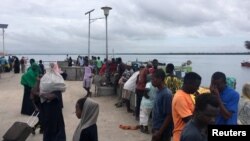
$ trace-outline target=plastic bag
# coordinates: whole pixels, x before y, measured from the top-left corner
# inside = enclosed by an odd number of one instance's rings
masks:
[[[66,89],[66,85],[65,85],[63,77],[58,73],[57,73],[52,70],[51,70],[47,72],[46,73],[41,79],[40,82],[40,94],[46,93],[50,93],[54,91],[58,91],[65,92]]]

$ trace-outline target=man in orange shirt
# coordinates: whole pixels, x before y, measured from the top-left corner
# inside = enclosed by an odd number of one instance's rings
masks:
[[[183,85],[181,89],[177,91],[173,98],[172,105],[172,115],[174,124],[173,137],[173,141],[180,141],[180,136],[183,129],[186,123],[191,119],[194,109],[194,104],[191,98],[190,94],[196,93],[201,83],[201,76],[198,74],[194,72],[188,72],[184,77],[184,81]]]

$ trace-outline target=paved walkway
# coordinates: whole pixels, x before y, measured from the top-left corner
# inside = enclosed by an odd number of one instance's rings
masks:
[[[134,120],[134,116],[130,113],[127,113],[125,108],[117,108],[113,105],[116,101],[116,97],[112,96],[107,96],[103,97],[93,97],[100,105],[100,111],[97,124],[98,128],[99,141],[151,141],[151,135],[144,134],[137,130],[123,130],[119,128],[119,124],[137,125],[137,121]],[[2,136],[12,124],[16,121],[26,121],[28,117],[20,114],[21,106],[23,95],[23,87],[20,83],[21,74],[3,73],[0,79],[0,99],[1,103],[0,110],[0,136]],[[82,87],[82,81],[66,81],[67,88],[65,93],[63,93],[63,97],[64,107],[63,111],[65,123],[66,135],[68,141],[72,140],[72,138],[74,131],[77,126],[79,121],[76,117],[74,112],[75,110],[75,104],[78,99],[86,94]],[[36,136],[30,135],[27,141],[38,141],[42,140],[42,135],[38,134],[38,129]]]

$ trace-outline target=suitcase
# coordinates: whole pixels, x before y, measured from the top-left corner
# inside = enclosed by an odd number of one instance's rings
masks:
[[[16,121],[7,131],[3,136],[3,141],[25,141],[32,131],[32,127],[31,127],[34,122],[36,117],[38,116],[39,112],[33,112],[33,113],[30,117],[27,122],[22,122]],[[31,124],[30,122],[31,120]]]

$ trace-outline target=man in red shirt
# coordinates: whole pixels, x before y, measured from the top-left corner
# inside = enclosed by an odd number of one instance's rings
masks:
[[[136,120],[139,120],[140,110],[140,106],[142,98],[145,92],[145,89],[147,76],[149,73],[149,71],[151,68],[152,67],[151,64],[147,64],[147,67],[140,69],[140,72],[137,79],[136,86],[136,101],[135,116]],[[154,59],[152,63],[153,63],[152,74],[157,68],[158,64],[158,60],[156,59]]]

